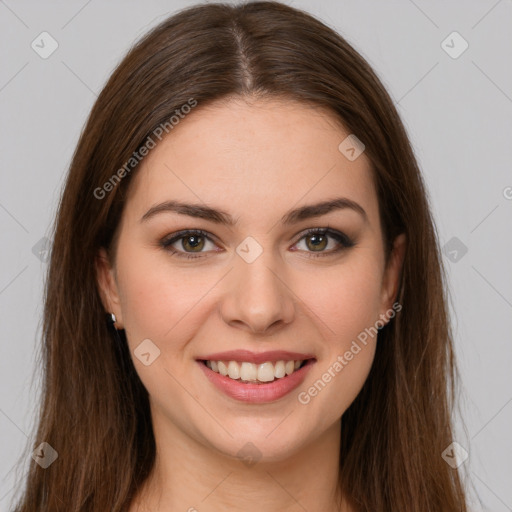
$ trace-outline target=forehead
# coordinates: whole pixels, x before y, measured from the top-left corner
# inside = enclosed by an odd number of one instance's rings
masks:
[[[252,222],[267,217],[272,221],[292,207],[341,196],[357,201],[365,209],[371,223],[378,211],[370,163],[364,153],[352,162],[337,149],[341,142],[350,134],[333,114],[326,110],[293,101],[261,99],[248,101],[238,99],[213,103],[202,108],[200,104],[179,122],[143,160],[130,186],[127,207],[140,217],[152,205],[172,199],[201,202],[227,210],[242,221]]]

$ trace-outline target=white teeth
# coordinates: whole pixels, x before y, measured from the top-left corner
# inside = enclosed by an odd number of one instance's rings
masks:
[[[221,375],[225,376],[228,374],[228,370],[227,367],[223,361],[219,361],[218,364],[218,371]]]
[[[264,363],[259,365],[258,370],[258,380],[262,382],[270,382],[274,380],[274,365],[270,362],[266,362]]]
[[[243,362],[240,366],[240,378],[244,381],[253,381],[257,380],[258,376],[258,370],[256,364],[251,363],[247,362]]]
[[[275,372],[274,374],[276,378],[281,378],[285,376],[285,362],[283,361],[277,361],[275,365]]]
[[[303,361],[299,360],[291,360],[287,361],[281,360],[274,363],[269,361],[261,364],[256,364],[248,362],[224,361],[206,361],[206,366],[216,372],[235,380],[241,380],[245,382],[255,381],[264,382],[270,382],[284,377],[290,375],[300,367]]]
[[[230,361],[228,365],[228,375],[231,379],[235,379],[235,380],[240,378],[240,368],[239,364],[234,361]]]

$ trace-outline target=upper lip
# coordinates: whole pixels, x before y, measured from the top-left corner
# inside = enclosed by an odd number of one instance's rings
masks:
[[[285,361],[294,360],[304,360],[314,358],[314,355],[302,353],[278,350],[257,353],[246,350],[232,350],[230,351],[220,352],[196,358],[199,360],[222,361],[251,362],[251,363],[260,364],[266,362],[272,362],[281,360]]]

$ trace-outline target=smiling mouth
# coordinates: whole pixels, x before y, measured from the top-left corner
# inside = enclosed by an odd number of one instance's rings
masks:
[[[225,361],[201,360],[201,363],[208,367],[212,371],[241,383],[254,384],[266,384],[283,379],[309,364],[313,363],[315,358],[302,360],[287,360],[269,361],[259,364],[249,362]]]

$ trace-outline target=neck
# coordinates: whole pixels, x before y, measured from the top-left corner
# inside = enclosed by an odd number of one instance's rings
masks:
[[[200,443],[161,415],[153,413],[153,425],[156,443],[156,460],[151,474],[131,507],[130,512],[177,510],[192,512],[240,511],[253,512],[268,511],[291,512],[320,510],[328,512],[347,512],[351,510],[342,498],[339,486],[339,456],[341,419],[332,425],[323,435],[285,460],[273,461],[259,460],[251,464],[228,456]]]

